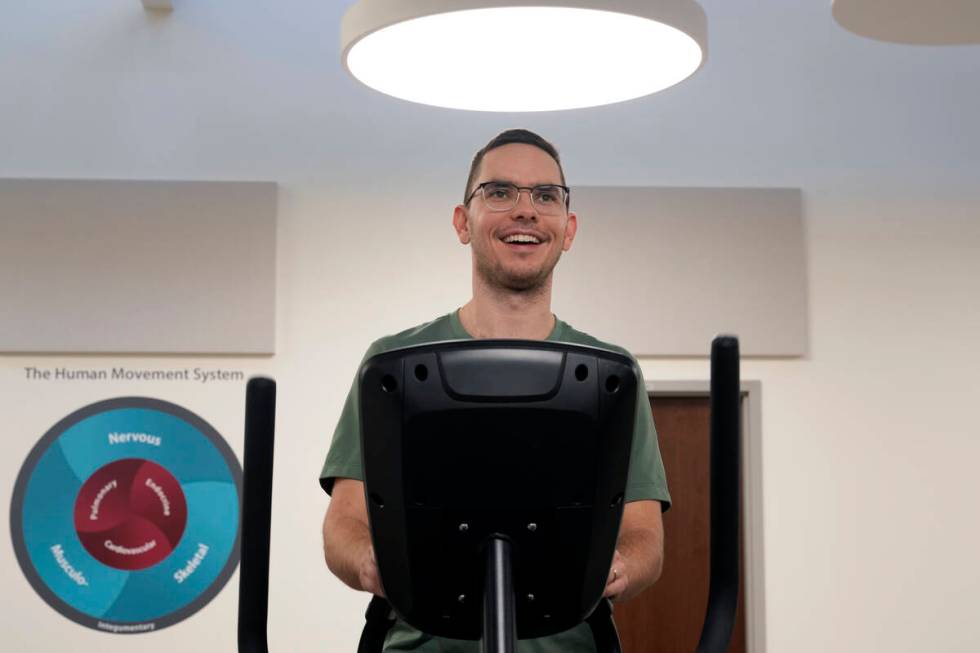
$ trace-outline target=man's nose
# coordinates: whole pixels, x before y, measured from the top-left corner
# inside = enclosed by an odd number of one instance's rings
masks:
[[[532,191],[527,189],[518,189],[518,195],[517,202],[513,210],[513,217],[517,218],[522,217],[532,219],[537,219],[537,210],[533,202],[531,194]]]

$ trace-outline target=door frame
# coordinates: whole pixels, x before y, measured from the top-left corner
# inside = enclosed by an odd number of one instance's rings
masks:
[[[742,497],[743,521],[741,529],[745,570],[744,586],[746,627],[746,650],[752,653],[766,653],[765,607],[764,540],[762,464],[761,416],[762,384],[760,380],[742,380],[740,384],[742,429]],[[706,398],[710,396],[710,380],[645,380],[645,388],[649,398],[667,398],[690,397]]]

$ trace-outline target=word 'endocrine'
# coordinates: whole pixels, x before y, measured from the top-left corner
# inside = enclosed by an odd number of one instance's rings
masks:
[[[144,484],[148,487],[157,495],[161,502],[164,516],[170,516],[170,503],[161,486],[153,482],[152,478],[147,478]]]

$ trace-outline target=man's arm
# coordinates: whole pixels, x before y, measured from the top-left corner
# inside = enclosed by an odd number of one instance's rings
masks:
[[[324,552],[328,568],[347,585],[353,588],[384,596],[371,541],[362,481],[350,479],[336,479],[323,525]],[[663,561],[663,527],[660,501],[645,500],[626,503],[615,553],[604,595],[617,602],[628,600],[656,581],[661,573]]]
[[[663,547],[664,537],[661,505],[659,501],[651,500],[642,500],[627,503],[624,508],[616,550],[604,594],[616,602],[626,601],[635,596],[654,583],[661,575],[664,551]]]
[[[336,478],[323,525],[324,555],[328,568],[347,585],[353,588],[384,596],[370,535],[363,483],[355,479]]]

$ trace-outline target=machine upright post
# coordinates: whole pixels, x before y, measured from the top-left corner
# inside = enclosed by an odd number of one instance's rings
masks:
[[[487,570],[484,591],[483,653],[516,653],[516,632],[515,603],[512,570],[512,552],[510,542],[502,537],[491,537],[487,549]]]
[[[276,384],[272,379],[256,377],[249,380],[246,391],[245,437],[243,467],[242,527],[238,625],[238,649],[240,653],[268,653],[267,632],[271,511],[276,393]]]
[[[718,336],[713,340],[711,355],[710,466],[710,580],[708,605],[697,653],[724,653],[728,648],[734,627],[738,601],[740,550],[739,519],[741,429],[739,351],[738,339],[733,336]]]

